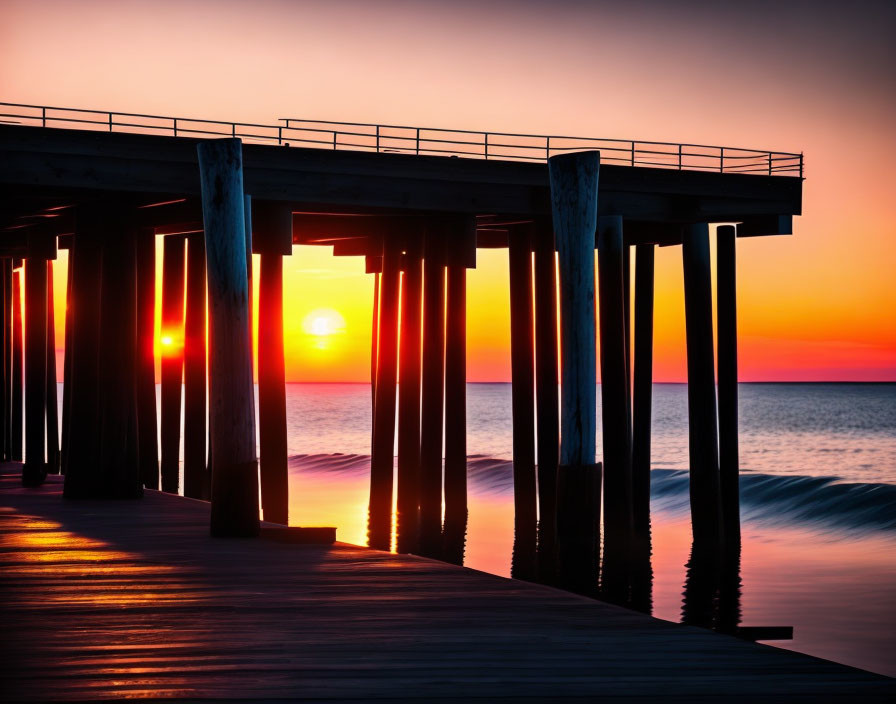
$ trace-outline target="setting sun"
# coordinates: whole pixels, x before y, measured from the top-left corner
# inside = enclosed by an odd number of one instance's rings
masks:
[[[325,308],[313,310],[304,317],[302,324],[302,328],[305,333],[317,337],[321,337],[345,333],[346,324],[342,315],[333,309]]]

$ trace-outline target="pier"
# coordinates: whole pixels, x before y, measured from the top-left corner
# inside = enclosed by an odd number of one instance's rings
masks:
[[[2,494],[7,584],[28,658],[10,671],[28,698],[101,696],[248,697],[429,697],[450,690],[458,697],[652,696],[757,698],[766,694],[875,694],[884,681],[840,666],[639,615],[586,597],[638,608],[638,577],[650,556],[649,494],[654,248],[680,246],[686,314],[693,560],[707,565],[736,564],[739,548],[737,413],[736,239],[789,234],[802,206],[803,155],[726,147],[282,119],[262,125],[0,103],[0,130],[0,261],[2,265],[2,457],[7,463]],[[343,545],[295,546],[322,534],[284,528],[303,519],[288,514],[282,270],[294,244],[332,247],[333,255],[362,257],[376,284],[371,342],[372,411],[368,545],[400,555]],[[466,275],[480,248],[508,248],[513,394],[514,578],[509,582],[455,567],[467,522],[466,415]],[[61,446],[57,447],[51,266],[60,247],[69,249]],[[53,619],[119,637],[116,654],[81,655],[77,645],[41,641],[40,593]],[[101,601],[108,587],[144,626],[132,639]],[[257,409],[253,397],[250,282],[259,282]],[[153,310],[161,297],[161,406],[156,408]],[[79,673],[74,680],[37,676],[62,661]],[[717,236],[717,299],[711,287],[710,236]],[[603,457],[595,456],[597,403],[602,409]],[[154,276],[156,239],[163,238],[161,291]],[[111,666],[118,684],[88,674]],[[178,471],[183,420],[183,487]]]

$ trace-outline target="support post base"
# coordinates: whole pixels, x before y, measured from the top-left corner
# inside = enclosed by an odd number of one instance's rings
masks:
[[[36,487],[42,485],[46,478],[48,471],[47,465],[43,463],[27,463],[23,466],[22,477],[22,484],[26,487]]]
[[[600,544],[598,528],[602,463],[584,465],[561,465],[558,470],[557,519],[557,564],[558,586],[581,594],[595,594],[598,586],[599,548]]]

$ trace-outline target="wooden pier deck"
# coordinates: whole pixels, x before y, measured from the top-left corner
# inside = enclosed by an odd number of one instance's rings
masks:
[[[563,699],[715,701],[893,701],[894,681],[826,661],[656,619],[546,587],[506,579],[421,558],[400,556],[339,543],[329,547],[294,545],[257,540],[212,540],[208,534],[208,504],[151,491],[140,501],[64,502],[58,476],[39,489],[22,489],[16,465],[5,465],[0,482],[0,601],[3,640],[2,687],[4,700],[76,700],[130,697],[259,700],[499,700],[554,701]]]

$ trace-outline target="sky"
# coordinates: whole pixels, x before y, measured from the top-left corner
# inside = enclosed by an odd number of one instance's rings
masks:
[[[286,2],[83,0],[73,2],[0,0],[0,101],[267,123],[284,116],[515,132],[703,143],[805,153],[804,216],[795,219],[793,236],[740,240],[738,246],[740,380],[896,380],[896,316],[893,312],[896,247],[896,200],[892,193],[896,146],[896,41],[896,2],[687,2],[468,1]],[[367,381],[373,284],[360,258],[333,258],[328,248],[297,247],[284,264],[286,357],[288,380]],[[510,379],[507,250],[481,251],[477,268],[468,275],[468,380],[503,381]],[[665,248],[657,251],[655,380],[686,380],[681,249]],[[341,314],[345,329],[324,339],[309,332],[320,308]],[[57,310],[61,310],[64,279],[57,280]]]

